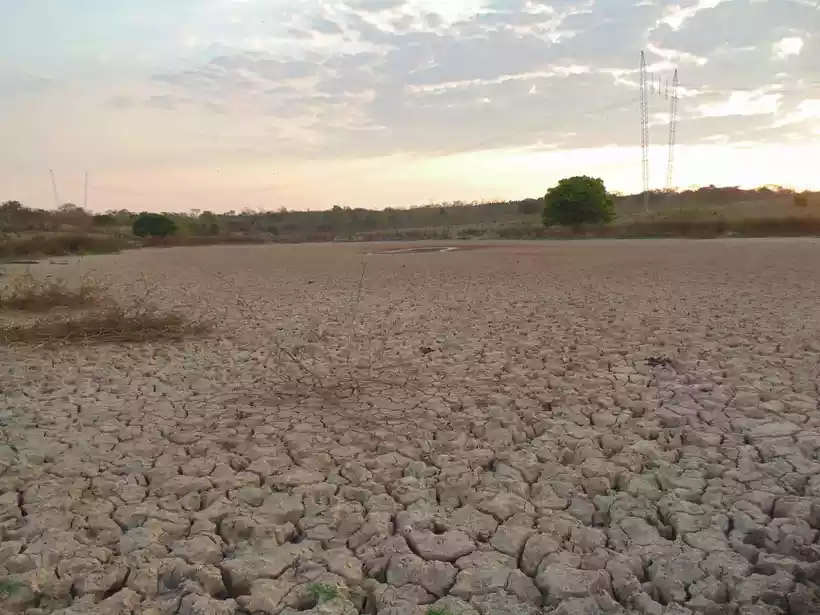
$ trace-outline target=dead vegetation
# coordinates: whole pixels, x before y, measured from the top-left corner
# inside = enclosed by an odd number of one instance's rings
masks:
[[[111,304],[102,309],[56,318],[39,318],[31,322],[0,325],[0,343],[12,344],[54,345],[76,343],[89,344],[179,341],[187,338],[204,334],[210,329],[204,321],[190,322],[180,313],[159,311],[155,306],[127,307]]]
[[[502,239],[565,239],[588,238],[635,239],[640,238],[706,238],[729,237],[787,237],[820,236],[820,217],[807,216],[802,217],[728,219],[716,214],[692,214],[687,211],[654,219],[636,220],[604,225],[584,225],[575,229],[563,227],[548,228],[541,225],[533,224],[502,227],[487,230],[486,237],[496,236]]]
[[[0,259],[15,259],[25,257],[34,257],[116,253],[131,246],[131,242],[126,239],[104,234],[94,234],[78,232],[72,233],[34,233],[0,234]]]
[[[100,298],[98,286],[87,280],[83,280],[79,285],[72,287],[63,280],[52,279],[38,280],[29,273],[13,278],[10,284],[0,290],[0,310],[10,310],[26,312],[46,312],[58,308],[79,308],[91,305]]]
[[[129,343],[152,342],[172,342],[206,333],[211,326],[203,320],[192,321],[181,313],[161,310],[152,303],[147,296],[123,305],[113,300],[105,287],[87,279],[74,286],[63,280],[38,279],[28,273],[14,279],[0,291],[0,312],[16,312],[20,314],[38,314],[33,318],[12,318],[0,315],[0,343],[7,345],[39,345]]]
[[[287,329],[260,319],[258,306],[249,301],[231,280],[212,271],[202,274],[214,277],[230,290],[246,325],[254,328],[265,342],[265,347],[261,352],[264,363],[270,367],[270,385],[280,393],[286,392],[304,396],[316,394],[340,397],[359,397],[368,387],[399,386],[406,389],[414,387],[419,374],[410,357],[413,353],[406,348],[398,349],[400,333],[406,333],[408,325],[398,312],[399,305],[392,305],[378,317],[363,321],[360,311],[366,295],[366,259],[362,255],[358,274],[350,289],[349,307],[332,322],[310,317],[302,327]],[[393,340],[393,344],[385,342],[385,338]]]

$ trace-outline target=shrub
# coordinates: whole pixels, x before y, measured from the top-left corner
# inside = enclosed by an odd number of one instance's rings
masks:
[[[132,231],[135,236],[140,237],[166,237],[175,235],[177,231],[177,224],[169,217],[161,214],[153,213],[141,213],[135,219],[132,224]]]
[[[459,229],[456,233],[456,239],[468,239],[485,236],[487,233],[486,229],[478,227],[468,227]]]
[[[546,226],[566,226],[577,228],[584,224],[608,223],[615,219],[615,210],[611,196],[607,194],[604,184],[601,179],[584,176],[576,176],[560,180],[557,185],[549,189],[545,197],[545,204],[543,212],[543,221]]]
[[[326,602],[334,599],[338,596],[339,592],[338,588],[332,585],[317,582],[310,585],[308,589],[310,596],[318,603]]]
[[[33,318],[22,316],[3,320],[0,324],[0,345],[26,345],[49,346],[76,343],[82,344],[160,342],[172,342],[208,333],[212,323],[205,320],[191,319],[179,312],[158,309],[146,296],[124,305],[114,301],[104,287],[86,280],[75,286],[70,286],[65,281],[36,280],[30,274],[18,278],[0,291],[0,309],[9,309],[24,312],[47,312],[54,308],[76,308],[70,312],[62,311],[54,315]]]
[[[754,219],[740,220],[732,222],[728,230],[734,234],[745,236],[778,236],[782,237],[795,236],[820,236],[820,217],[789,217],[788,218]]]
[[[113,215],[109,214],[97,214],[93,216],[93,222],[95,226],[104,226],[102,227],[117,226],[117,219]]]
[[[116,253],[129,246],[128,241],[107,235],[101,235],[77,233],[46,233],[44,234],[30,234],[0,236],[0,258],[10,258],[52,256],[63,256],[75,254],[97,254]]]
[[[177,341],[206,333],[210,328],[208,323],[200,321],[190,321],[180,314],[173,312],[164,312],[149,304],[144,304],[125,307],[110,302],[97,309],[74,315],[52,319],[44,318],[22,323],[0,324],[0,344],[55,345],[75,343],[88,344],[156,342]]]
[[[74,289],[61,280],[38,280],[28,274],[16,278],[7,286],[0,290],[0,309],[33,312],[45,312],[55,308],[63,308],[82,307],[93,303],[98,295],[96,286],[89,282],[83,282]]]

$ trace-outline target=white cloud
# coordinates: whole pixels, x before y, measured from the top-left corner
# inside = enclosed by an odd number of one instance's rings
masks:
[[[776,121],[774,127],[783,127],[788,125],[797,124],[810,120],[817,122],[820,118],[820,99],[808,99],[800,102],[792,111]]]
[[[741,92],[731,92],[729,98],[718,103],[699,105],[696,111],[703,117],[748,116],[773,114],[777,112],[781,94],[777,93]]]
[[[773,46],[773,51],[776,57],[782,59],[786,58],[790,56],[800,55],[804,45],[803,39],[799,37],[786,37],[776,42]]]
[[[676,30],[680,28],[686,21],[696,16],[699,12],[715,7],[728,0],[699,0],[688,6],[672,5],[669,10],[668,14],[661,19],[660,22],[667,25]]]

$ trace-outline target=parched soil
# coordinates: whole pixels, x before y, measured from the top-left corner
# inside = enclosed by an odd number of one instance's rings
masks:
[[[140,251],[85,259],[69,270],[107,278],[124,298],[150,292],[152,302],[217,321],[212,337],[162,344],[0,349],[0,613],[78,615],[384,614],[499,615],[630,613],[666,614],[805,615],[820,612],[820,240],[716,240],[712,241],[596,241],[497,244],[494,249],[364,256],[361,245],[221,247]]]

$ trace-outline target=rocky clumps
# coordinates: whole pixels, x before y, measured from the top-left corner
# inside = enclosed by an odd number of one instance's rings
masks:
[[[210,267],[236,280],[261,320],[311,333],[307,304],[325,327],[316,339],[342,353],[349,336],[337,309],[360,274],[360,258],[348,248],[282,247],[262,268],[258,248],[202,249],[193,268],[189,251],[139,252],[99,260],[100,268],[155,270],[177,303],[223,310],[237,337],[193,342],[189,346],[3,351],[4,406],[0,411],[0,613],[35,615],[194,615],[515,614],[804,615],[820,612],[820,429],[817,301],[820,297],[820,245],[817,241],[704,243],[598,242],[380,259],[359,309],[362,323],[376,323],[368,334],[390,361],[402,361],[409,376],[400,382],[374,377],[357,391],[312,391],[281,383],[263,335],[230,309],[232,299],[203,274]]]

